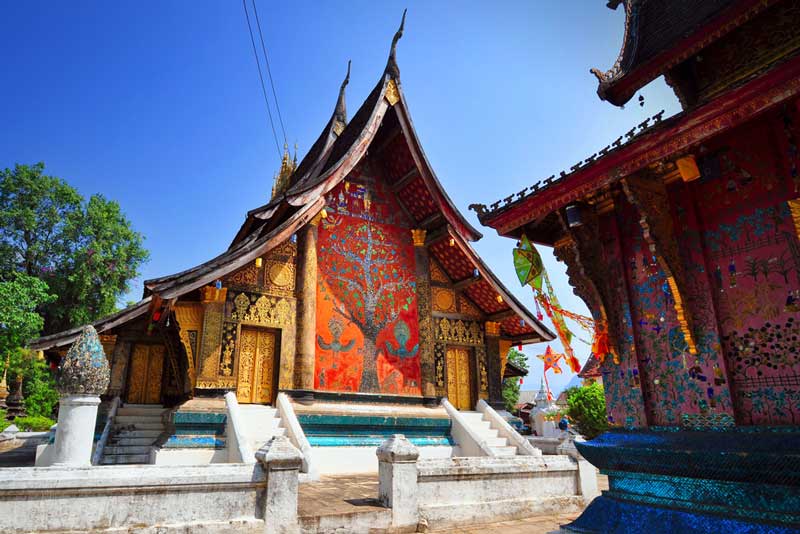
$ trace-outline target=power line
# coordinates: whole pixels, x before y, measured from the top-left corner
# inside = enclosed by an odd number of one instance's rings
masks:
[[[258,58],[256,46],[246,4],[246,0],[242,0],[245,13],[252,46],[256,62],[263,95],[266,107],[268,112],[269,120],[279,159],[281,159],[282,155],[279,144],[269,103],[260,62]]]
[[[274,84],[267,53],[260,24],[260,21],[256,6],[255,0],[251,0],[257,25],[259,36],[268,74],[276,108],[284,139],[285,144],[287,141],[286,134],[279,105],[279,103]]]

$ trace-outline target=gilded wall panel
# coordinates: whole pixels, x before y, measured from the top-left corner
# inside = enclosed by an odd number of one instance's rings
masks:
[[[453,320],[446,318],[438,318],[436,321],[436,340],[452,344],[484,346],[484,335],[480,323],[468,320]]]
[[[277,327],[294,325],[294,312],[293,299],[246,292],[229,293],[229,300],[230,320],[237,322],[244,322]]]
[[[197,381],[197,387],[202,388],[217,388],[217,376],[221,352],[222,336],[223,308],[221,304],[214,303],[206,305],[201,340],[200,376]]]
[[[431,287],[432,295],[432,303],[434,311],[448,313],[457,313],[456,304],[456,298],[455,291],[449,288],[437,287]]]
[[[473,319],[480,319],[484,316],[479,309],[470,302],[467,298],[462,295],[458,296],[458,313]]]
[[[181,342],[186,352],[188,363],[188,370],[189,380],[193,385],[196,381],[196,367],[198,363],[199,356],[198,352],[200,345],[200,334],[203,324],[203,307],[198,303],[178,303],[174,309],[179,328]]]
[[[445,284],[450,285],[451,283],[450,279],[439,265],[435,260],[430,260],[430,273],[431,281],[435,284]]]

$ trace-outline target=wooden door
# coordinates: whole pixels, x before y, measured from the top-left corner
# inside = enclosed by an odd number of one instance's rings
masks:
[[[265,329],[242,326],[239,340],[240,344],[237,389],[237,398],[240,403],[270,403],[272,399],[275,351],[275,334]]]
[[[131,357],[127,403],[150,404],[159,404],[161,395],[161,388],[164,360],[164,345],[134,344]]]
[[[469,350],[465,348],[448,347],[446,355],[448,391],[448,399],[454,407],[460,410],[475,410],[475,405],[472,389],[472,382]]]

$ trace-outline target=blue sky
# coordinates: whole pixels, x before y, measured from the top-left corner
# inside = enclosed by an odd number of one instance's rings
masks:
[[[5,3],[0,18],[0,121],[0,168],[44,160],[48,173],[64,178],[87,196],[96,192],[118,201],[136,229],[145,235],[151,258],[127,299],[139,299],[142,279],[173,273],[202,262],[226,249],[248,210],[267,201],[279,161],[267,120],[241,1],[43,2]],[[625,14],[607,9],[603,0],[494,2],[355,1],[351,2],[257,2],[288,139],[303,156],[330,116],[348,59],[353,61],[347,104],[351,117],[378,79],[404,6],[409,8],[405,32],[397,50],[402,83],[423,148],[447,191],[471,222],[479,226],[468,204],[492,202],[559,171],[592,154],[645,118],[663,109],[672,114],[679,109],[673,93],[660,79],[643,89],[644,107],[633,101],[623,110],[599,100],[590,67],[611,68],[620,50]],[[533,308],[532,295],[517,284],[511,260],[512,242],[483,227],[484,238],[475,247],[529,308]],[[564,307],[586,314],[586,308],[567,284],[563,267],[544,249],[545,261]],[[523,388],[538,388],[542,366],[533,356],[546,348],[541,345],[525,349],[533,368]],[[567,373],[549,378],[552,389],[558,392],[571,377]],[[588,347],[574,343],[581,362],[588,356]]]

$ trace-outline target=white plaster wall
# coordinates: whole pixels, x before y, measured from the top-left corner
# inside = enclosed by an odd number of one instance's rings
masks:
[[[177,448],[153,448],[151,454],[151,461],[154,465],[175,466],[185,466],[215,464],[228,463],[228,456],[229,452],[227,449]]]
[[[71,530],[76,531],[123,529],[127,532],[231,532],[240,527],[243,532],[263,530],[263,497],[266,486],[266,476],[260,465],[228,464],[197,467],[143,466],[112,466],[71,468],[59,467],[35,468],[12,468],[0,470],[0,532],[11,534],[35,531],[40,532]]]
[[[554,512],[561,513],[580,510],[584,502],[579,484],[577,463],[566,456],[549,456],[546,463],[540,457],[518,456],[509,458],[467,457],[461,458],[419,460],[418,465],[419,473],[417,486],[420,515],[428,521],[431,528],[440,528],[453,525],[507,520]]]
[[[335,474],[378,473],[378,462],[376,454],[377,447],[311,447],[316,466],[320,475]],[[444,446],[425,446],[419,448],[420,459],[450,458],[452,456],[458,456],[460,452],[458,447]]]

